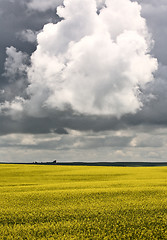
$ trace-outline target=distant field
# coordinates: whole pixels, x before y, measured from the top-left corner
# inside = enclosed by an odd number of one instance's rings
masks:
[[[128,240],[141,239],[167,239],[167,167],[106,167],[84,166],[60,166],[26,165],[2,165],[0,167],[0,239],[28,239],[32,240],[39,239],[61,239],[59,240],[68,239],[94,239],[98,240],[124,239]]]

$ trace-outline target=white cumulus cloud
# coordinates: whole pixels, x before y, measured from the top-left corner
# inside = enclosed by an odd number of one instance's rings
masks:
[[[3,75],[8,78],[9,78],[10,81],[12,81],[21,76],[23,77],[27,72],[27,65],[26,65],[28,60],[28,56],[27,54],[20,51],[18,51],[12,46],[6,48],[6,53],[7,55],[6,60],[4,65],[5,73]]]
[[[139,88],[144,88],[146,84],[153,80],[153,73],[157,68],[157,60],[149,54],[150,48],[152,44],[147,28],[145,19],[140,16],[141,7],[138,3],[127,0],[105,0],[105,7],[103,0],[98,0],[99,12],[97,12],[97,2],[88,0],[83,1],[77,0],[64,0],[64,6],[57,7],[57,13],[63,20],[55,24],[51,23],[45,25],[42,30],[37,36],[37,48],[31,57],[31,64],[29,67],[25,65],[26,55],[20,52],[17,52],[15,48],[7,48],[7,53],[8,57],[5,64],[6,76],[15,76],[15,78],[26,71],[29,83],[25,93],[29,96],[25,101],[22,97],[18,96],[10,102],[6,102],[1,105],[1,110],[9,109],[19,105],[19,110],[24,109],[28,114],[33,115],[43,116],[48,113],[44,112],[44,108],[64,111],[70,107],[77,113],[92,115],[114,115],[118,117],[128,113],[136,113],[142,106]]]
[[[28,72],[30,84],[27,91],[31,95],[30,112],[32,107],[37,109],[42,106],[49,108],[64,110],[68,107],[72,107],[74,111],[85,114],[109,114],[119,116],[128,113],[134,113],[141,108],[142,104],[139,97],[139,87],[143,87],[149,82],[153,80],[153,73],[157,68],[157,61],[149,53],[151,43],[147,28],[146,23],[140,14],[141,9],[140,5],[129,0],[108,0],[105,2],[106,6],[97,15],[96,8],[96,1],[84,0],[86,1],[72,0],[66,0],[63,7],[57,7],[57,14],[64,19],[56,24],[50,23],[45,25],[42,32],[38,34],[37,38],[38,44],[37,49],[32,55],[31,59],[32,65]]]

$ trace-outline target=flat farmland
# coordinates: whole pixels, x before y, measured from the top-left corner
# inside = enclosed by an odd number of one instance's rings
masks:
[[[32,240],[37,239],[65,239],[93,239],[100,240],[104,239],[108,240],[115,239],[152,239],[167,239],[167,167],[119,167],[87,166],[64,166],[4,164],[0,164],[0,239],[28,239]]]

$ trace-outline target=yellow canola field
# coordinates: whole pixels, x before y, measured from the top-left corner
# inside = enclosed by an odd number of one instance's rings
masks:
[[[8,240],[17,239],[25,239],[34,240],[39,239],[46,240],[50,239],[63,240],[68,240],[72,239],[81,240],[91,239],[99,240],[124,239],[128,240],[141,239],[167,239],[167,167],[122,167],[76,166],[18,165],[10,165],[0,164],[0,239]]]

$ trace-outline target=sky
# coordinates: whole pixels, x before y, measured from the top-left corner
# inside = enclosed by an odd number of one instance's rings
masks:
[[[0,162],[47,162],[55,159],[59,162],[72,162],[76,161],[95,162],[138,161],[165,162],[167,153],[167,52],[166,48],[167,30],[167,0],[90,0],[0,0],[0,151]]]

